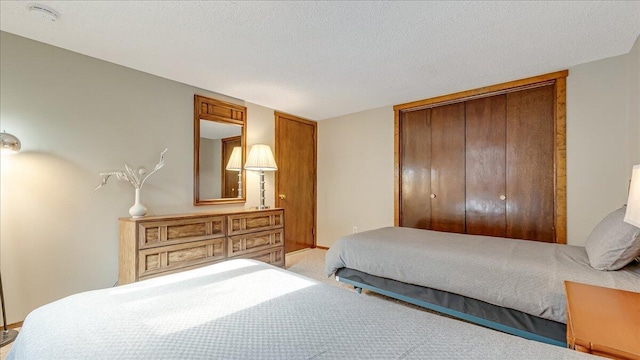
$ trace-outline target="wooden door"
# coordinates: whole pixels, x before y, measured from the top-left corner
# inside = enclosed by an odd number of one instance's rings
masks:
[[[459,231],[463,220],[467,233],[482,234],[566,244],[566,84],[567,70],[552,73],[394,106],[395,115],[394,224],[398,226],[425,227],[418,224],[419,218],[413,215],[413,209],[423,206],[428,211],[426,205],[414,205],[421,200],[414,198],[418,191],[430,186],[435,197],[429,206],[432,230]],[[406,153],[417,152],[419,144],[407,143],[407,136],[429,142],[431,176],[429,185],[422,179],[412,179],[416,165],[405,166]],[[462,117],[466,118],[465,131],[461,141],[455,136],[447,140],[455,131],[444,130],[446,124],[438,119],[449,117],[459,120],[458,114],[449,104],[466,102]],[[408,114],[426,108],[430,109],[428,131],[418,135],[403,127]],[[483,122],[485,115],[505,123],[504,131],[496,124]],[[439,156],[440,148],[449,146],[454,149],[451,156]],[[468,152],[460,159],[460,141]],[[496,201],[495,195],[505,195],[502,204]],[[497,160],[490,167],[484,162],[493,158]],[[454,208],[461,206],[466,219]],[[456,164],[463,164],[463,170],[456,169]],[[446,193],[453,196],[443,202]],[[504,136],[504,146],[499,140]]]
[[[554,86],[549,85],[531,89],[507,93],[506,175],[507,187],[506,201],[507,229],[507,237],[550,242],[555,242],[555,232],[554,153]]]
[[[432,108],[430,117],[431,143],[431,229],[441,231],[465,233],[465,110],[463,102]]]
[[[400,128],[401,146],[401,182],[400,187],[401,197],[400,208],[401,206],[400,226],[425,229],[431,229],[431,207],[430,203],[431,183],[430,161],[431,155],[430,128],[430,109],[421,110],[402,113]]]
[[[317,144],[316,140],[317,128],[316,122],[281,113],[275,112],[275,156],[278,167],[276,174],[276,206],[285,209],[285,249],[287,253],[307,248],[315,247],[316,199],[316,158]]]
[[[222,147],[222,165],[221,173],[225,175],[222,176],[222,185],[221,198],[236,198],[238,195],[238,171],[225,170],[229,161],[234,147],[241,147],[241,136],[234,137],[226,138],[221,139]]]
[[[506,144],[506,95],[502,94],[468,101],[465,103],[466,119],[466,232],[470,234],[506,237],[506,176],[505,172]]]

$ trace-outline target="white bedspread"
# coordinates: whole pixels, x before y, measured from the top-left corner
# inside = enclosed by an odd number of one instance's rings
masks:
[[[374,298],[363,296],[251,260],[234,260],[203,268],[119,287],[77,294],[36,309],[27,318],[20,334],[8,355],[8,359],[322,359],[544,359],[576,359],[590,356],[562,348],[526,340]]]
[[[397,227],[388,227],[342,237],[328,250],[326,257],[326,270],[327,276],[344,267],[381,277],[449,292],[484,301],[492,304],[517,310],[543,318],[566,323],[566,301],[564,293],[564,280],[640,292],[640,265],[631,265],[617,271],[601,271],[593,269],[589,264],[586,252],[582,247],[482,236],[467,235]]]

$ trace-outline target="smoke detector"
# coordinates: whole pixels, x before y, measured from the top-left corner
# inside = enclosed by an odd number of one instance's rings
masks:
[[[44,5],[38,4],[31,4],[28,6],[28,10],[33,13],[43,18],[44,19],[54,22],[58,19],[59,15],[56,11],[51,8]]]

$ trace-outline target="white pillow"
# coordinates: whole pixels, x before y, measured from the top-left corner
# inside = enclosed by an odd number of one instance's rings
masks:
[[[616,270],[620,269],[635,259],[640,253],[640,228],[634,226],[623,221],[626,210],[626,205],[612,212],[597,225],[587,239],[585,245],[590,264],[594,268],[600,270]]]

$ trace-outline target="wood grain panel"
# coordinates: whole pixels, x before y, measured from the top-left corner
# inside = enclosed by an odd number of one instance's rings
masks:
[[[556,80],[555,91],[555,180],[555,204],[556,214],[555,222],[556,232],[555,234],[557,243],[563,244],[567,244],[567,194],[566,183],[567,179],[566,168],[566,78],[560,78]]]
[[[507,180],[507,237],[550,242],[555,242],[554,169],[554,86],[546,86],[533,89],[515,92],[507,94],[507,166],[506,170]]]
[[[139,226],[140,232],[140,249],[173,244],[186,241],[194,241],[225,236],[225,216],[212,216],[193,219],[162,221],[142,221]]]
[[[269,230],[282,227],[284,223],[283,215],[283,211],[262,211],[250,214],[245,214],[231,215],[228,217],[229,225],[228,223],[229,228],[228,235],[231,236],[251,232]]]
[[[401,130],[401,112],[395,109],[394,114],[394,226],[401,226],[401,203],[402,199],[401,186],[402,174],[401,176],[402,155]]]
[[[506,176],[505,171],[506,143],[506,95],[498,95],[465,102],[466,120],[466,233],[471,234],[505,237],[506,233],[506,200],[501,200],[501,196],[506,196]]]
[[[196,260],[205,258],[207,255],[207,246],[203,244],[202,246],[191,247],[187,249],[181,249],[167,252],[167,265],[170,266],[177,264]]]
[[[426,229],[431,229],[431,207],[430,203],[431,183],[431,174],[430,170],[431,164],[430,119],[430,109],[402,113],[400,122],[401,140],[401,153],[400,210],[399,226]]]
[[[151,255],[147,255],[144,261],[145,263],[145,272],[151,270],[156,269],[160,267],[160,258],[159,254],[149,254]]]
[[[275,112],[275,129],[276,137],[275,156],[279,169],[276,173],[276,205],[285,209],[288,217],[287,222],[284,226],[287,238],[285,242],[285,251],[290,252],[315,247],[316,240],[315,231],[316,226],[317,170],[317,123],[291,115]]]
[[[160,228],[156,226],[152,226],[154,227],[145,227],[143,235],[144,243],[147,244],[152,244],[157,243],[161,241],[160,236]]]
[[[525,93],[544,88],[553,88],[553,97],[549,103],[552,110],[553,127],[550,132],[552,141],[552,172],[551,176],[553,180],[553,208],[551,212],[547,207],[544,213],[553,217],[553,224],[549,225],[548,218],[543,218],[541,227],[550,228],[554,232],[553,236],[547,237],[545,241],[554,241],[561,244],[566,244],[566,107],[566,79],[568,71],[557,72],[461,92],[394,106],[395,117],[394,140],[394,189],[396,194],[394,204],[394,224],[402,226],[402,202],[404,201],[402,191],[402,119],[405,113],[418,111],[424,109],[432,109],[456,103],[469,102],[488,97],[502,95],[511,97],[513,93]],[[512,234],[507,236],[517,238],[523,236],[527,238],[533,238],[537,236],[525,234],[536,234],[537,230],[529,224],[522,227],[512,226]],[[528,211],[517,216],[530,219],[543,212],[538,205],[538,211]],[[547,190],[533,189],[530,197],[537,197],[540,192],[548,192],[548,185],[544,185]],[[508,211],[510,197],[508,193],[504,210]],[[473,224],[471,219],[469,230],[474,233]],[[519,206],[514,203],[511,209],[515,211]],[[541,141],[546,144],[549,138],[545,137]],[[525,135],[529,130],[523,130],[520,135]],[[510,156],[514,158],[517,153],[512,151]],[[523,186],[522,182],[515,186]],[[508,184],[507,177],[507,189],[511,188]],[[512,108],[512,113],[517,112]],[[542,203],[548,203],[545,199]]]
[[[138,277],[137,269],[138,257],[138,251],[137,246],[138,242],[136,237],[137,231],[137,227],[135,223],[126,221],[119,221],[118,228],[119,235],[118,248],[118,285],[126,284],[135,281]]]
[[[533,84],[549,81],[553,81],[557,79],[565,79],[568,75],[568,70],[565,70],[556,72],[508,82],[484,87],[460,92],[411,102],[397,105],[394,106],[394,110],[398,111],[410,109],[416,109],[422,107],[435,105],[454,100],[464,101],[477,96],[488,96],[493,93],[511,90],[515,88],[527,86]]]
[[[278,229],[269,231],[233,236],[228,238],[228,244],[227,249],[229,257],[240,255],[250,252],[277,246],[282,246],[284,242],[283,235],[283,229]]]
[[[160,272],[164,272],[179,268],[190,266],[205,262],[210,262],[225,259],[225,253],[224,248],[225,238],[217,238],[206,240],[146,249],[140,251],[139,276],[145,276]]]
[[[207,235],[207,229],[206,222],[196,222],[198,223],[174,225],[166,227],[167,231],[167,240],[173,240],[188,237],[204,236]]]
[[[435,197],[431,199],[431,226],[433,230],[464,233],[465,229],[465,126],[464,103],[458,103],[431,109],[431,192]]]
[[[199,115],[199,119],[205,119],[217,121],[236,123],[240,125],[244,125],[246,114],[246,107],[215,99],[197,95],[194,96],[195,111]]]

